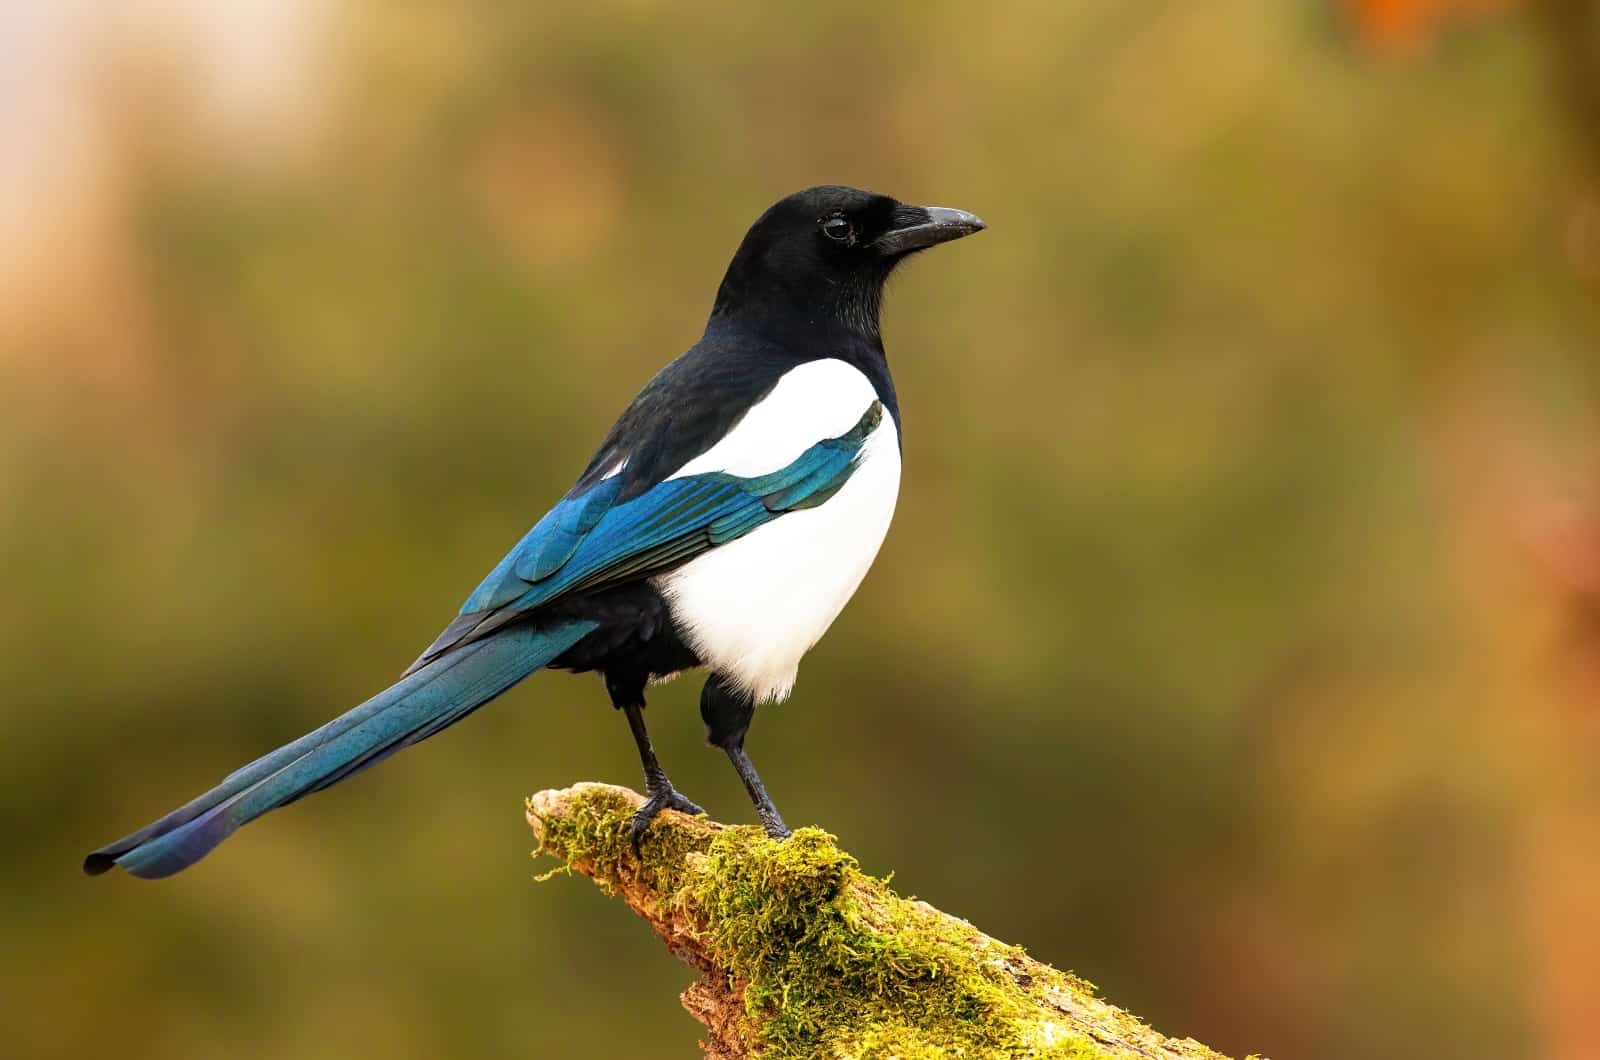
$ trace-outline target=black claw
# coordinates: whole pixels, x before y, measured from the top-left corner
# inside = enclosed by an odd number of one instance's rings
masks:
[[[771,820],[763,820],[763,825],[768,836],[776,840],[788,839],[792,836],[792,832],[781,818],[775,818]]]
[[[635,854],[638,854],[642,840],[656,816],[664,809],[671,809],[693,816],[705,815],[705,809],[670,787],[663,791],[652,794],[632,817],[630,827],[630,843]]]
[[[691,816],[701,816],[707,813],[701,806],[674,790],[668,803],[668,807]]]

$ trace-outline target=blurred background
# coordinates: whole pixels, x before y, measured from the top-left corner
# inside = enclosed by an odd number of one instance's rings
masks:
[[[252,826],[191,872],[160,884],[79,876],[79,858],[384,686],[430,640],[479,578],[569,484],[636,387],[697,337],[725,262],[750,221],[776,197],[814,182],[846,182],[982,213],[992,231],[915,263],[895,282],[884,325],[905,411],[906,473],[895,527],[864,589],[804,667],[796,698],[758,718],[750,746],[786,815],[833,830],[869,871],[1089,979],[1167,1032],[1281,1059],[1600,1057],[1600,14],[1590,2],[1407,0],[814,5],[780,14],[764,5],[233,0],[112,4],[0,2],[0,711],[0,1022],[17,1058],[693,1056],[698,1029],[676,1003],[689,973],[620,908],[577,879],[534,885],[522,796],[584,779],[639,783],[632,742],[593,680],[544,675],[425,747]],[[753,819],[732,770],[702,744],[695,681],[656,691],[652,731],[675,780],[723,820]]]

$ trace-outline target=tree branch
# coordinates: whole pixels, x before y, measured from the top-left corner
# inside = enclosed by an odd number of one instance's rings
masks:
[[[1226,1060],[1196,1041],[1167,1039],[1093,994],[1092,984],[1033,960],[1017,948],[991,939],[965,921],[893,892],[884,881],[865,875],[825,832],[807,827],[780,844],[751,826],[727,826],[670,811],[660,814],[635,855],[628,839],[629,819],[644,798],[625,788],[589,783],[538,793],[527,801],[527,815],[545,853],[564,862],[549,874],[575,870],[643,916],[672,952],[701,975],[682,995],[684,1007],[708,1029],[701,1046],[707,1058],[892,1057],[901,1060],[956,1056],[967,1058],[1033,1057],[1078,1060]]]

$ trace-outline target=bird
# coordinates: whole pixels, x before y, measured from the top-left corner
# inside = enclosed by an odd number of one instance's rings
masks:
[[[729,757],[767,834],[779,840],[791,834],[744,747],[756,707],[788,698],[802,657],[817,643],[862,582],[884,539],[896,505],[902,461],[900,410],[881,335],[880,312],[886,280],[908,256],[985,229],[982,219],[962,210],[905,204],[889,196],[835,184],[804,189],[775,202],[748,228],[721,281],[702,337],[649,380],[606,435],[574,485],[493,568],[445,628],[392,686],[310,733],[238,769],[209,791],[140,830],[86,855],[83,872],[98,876],[118,866],[136,878],[166,878],[194,864],[248,821],[350,777],[461,720],[538,669],[600,674],[612,705],[625,716],[643,766],[647,798],[629,822],[636,849],[660,811],[705,812],[675,788],[654,752],[644,719],[646,687],[695,669],[708,672],[699,702],[709,744]]]

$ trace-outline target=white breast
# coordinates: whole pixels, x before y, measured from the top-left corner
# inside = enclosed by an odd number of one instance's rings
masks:
[[[674,619],[709,667],[738,681],[759,702],[785,699],[793,685],[800,659],[826,631],[865,576],[887,532],[898,494],[900,454],[894,418],[886,414],[861,448],[853,474],[833,497],[817,507],[791,512],[656,579],[656,585],[670,603]],[[797,366],[716,446],[687,464],[672,477],[720,470],[745,477],[783,468],[816,442],[848,432],[877,397],[866,375],[844,362],[830,359]]]

